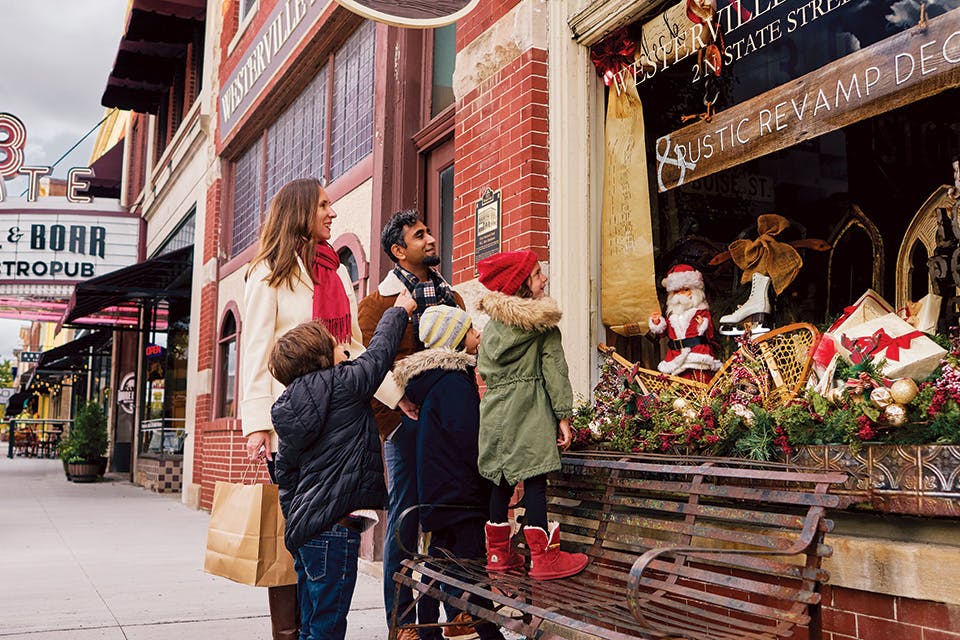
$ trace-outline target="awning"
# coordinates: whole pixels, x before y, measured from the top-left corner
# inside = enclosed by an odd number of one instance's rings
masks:
[[[196,41],[203,33],[206,4],[205,0],[133,0],[124,33],[101,102],[103,106],[145,113],[157,113],[161,103],[167,99],[167,92],[172,85],[176,69],[183,65],[188,45]]]
[[[163,299],[167,300],[186,299],[190,298],[194,247],[191,245],[77,284],[74,292],[60,320],[62,326],[88,323],[109,326],[120,324],[138,324],[140,306],[144,301]]]
[[[21,391],[11,395],[7,402],[5,412],[5,418],[7,419],[15,417],[21,413],[27,401],[34,395],[32,391]]]
[[[64,344],[42,352],[39,360],[33,371],[38,375],[49,373],[56,373],[78,371],[86,366],[88,357],[103,347],[111,339],[111,332],[106,330],[96,330]]]
[[[91,164],[91,168],[94,172],[94,177],[87,179],[89,183],[89,188],[81,192],[82,195],[87,195],[98,198],[120,198],[123,160],[123,138]]]

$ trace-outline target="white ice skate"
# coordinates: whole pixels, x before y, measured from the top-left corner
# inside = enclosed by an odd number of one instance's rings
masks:
[[[771,281],[768,276],[755,272],[752,277],[750,294],[747,300],[733,312],[724,316],[720,320],[720,327],[719,332],[724,335],[738,336],[744,334],[748,325],[752,334],[756,335],[768,332],[771,328],[771,317],[772,310],[767,293]]]

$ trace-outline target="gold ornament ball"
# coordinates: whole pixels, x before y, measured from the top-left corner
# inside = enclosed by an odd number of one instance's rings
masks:
[[[918,395],[919,391],[917,384],[912,378],[902,378],[893,382],[890,388],[891,395],[895,403],[906,405],[911,402]]]
[[[846,394],[846,390],[842,387],[836,387],[828,390],[825,397],[827,401],[834,405],[838,405],[842,403]]]
[[[906,409],[903,405],[894,403],[889,405],[885,408],[882,416],[884,422],[892,426],[902,426],[907,421],[907,413]]]
[[[678,398],[674,400],[672,405],[674,410],[679,411],[683,411],[688,406],[688,402],[683,398]]]
[[[732,413],[740,418],[745,426],[750,427],[754,426],[755,422],[755,414],[746,406],[740,403],[736,403],[729,406]]]
[[[891,404],[894,401],[890,390],[885,387],[877,387],[871,391],[870,396],[871,401],[879,408],[884,408]]]

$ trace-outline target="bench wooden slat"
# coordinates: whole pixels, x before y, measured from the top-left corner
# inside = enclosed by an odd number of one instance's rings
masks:
[[[687,501],[671,500],[650,497],[614,495],[608,503],[596,504],[592,501],[592,496],[585,496],[578,500],[554,498],[550,501],[557,509],[565,512],[576,511],[596,517],[607,507],[622,510],[662,513],[683,516],[689,515],[733,522],[760,522],[784,528],[801,529],[804,523],[804,516],[792,513],[778,513],[725,506],[714,504],[691,504]]]
[[[713,585],[727,588],[749,594],[763,593],[770,596],[784,600],[791,600],[808,604],[815,604],[820,602],[820,595],[810,591],[798,590],[792,587],[786,587],[734,575],[708,570],[699,565],[688,565],[676,566],[671,562],[659,560],[651,563],[651,569],[693,580],[709,585]]]
[[[776,628],[742,619],[734,619],[716,612],[671,600],[654,597],[647,601],[650,606],[644,607],[644,616],[650,621],[659,624],[654,627],[664,631],[685,632],[691,634],[691,637],[703,637],[694,635],[697,631],[710,633],[712,637],[734,640],[753,639],[767,639],[771,637],[771,631],[776,634]],[[666,615],[671,608],[677,611],[682,615]]]
[[[685,598],[691,598],[699,601],[764,617],[788,621],[798,624],[806,624],[809,620],[809,616],[797,614],[793,612],[778,608],[732,598],[707,591],[697,590],[664,580],[657,580],[650,578],[640,578],[640,584],[652,590],[676,594]]]
[[[731,570],[737,568],[754,571],[767,575],[783,576],[784,578],[824,582],[828,577],[827,571],[819,568],[810,568],[803,565],[793,564],[757,556],[736,556],[732,554],[714,553],[708,555],[704,554],[688,553],[687,556],[699,562],[722,565]],[[638,556],[634,553],[626,553],[605,549],[603,557],[604,561],[614,562],[626,567],[627,572]]]
[[[808,484],[845,484],[849,477],[842,472],[806,471],[785,471],[750,469],[741,466],[730,467],[713,464],[690,465],[649,463],[626,460],[595,459],[568,453],[563,460],[567,466],[587,469],[622,470],[633,472],[650,472],[660,475],[680,475],[743,479],[770,482],[796,482]]]

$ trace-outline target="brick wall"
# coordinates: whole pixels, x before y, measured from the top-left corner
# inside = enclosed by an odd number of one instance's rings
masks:
[[[457,52],[468,44],[472,42],[487,29],[494,24],[522,0],[483,0],[476,9],[457,22]]]
[[[484,189],[501,190],[502,202],[501,236],[503,250],[532,249],[543,259],[548,258],[548,125],[547,52],[533,47],[521,54],[458,101],[455,133],[454,262],[453,267],[455,284],[473,278],[474,208]]]
[[[927,601],[885,595],[838,587],[826,586],[823,592],[823,618],[824,640],[960,640],[960,607]],[[804,640],[804,636],[799,636],[797,640]]]
[[[202,250],[204,264],[219,255],[219,241],[221,229],[221,217],[223,178],[218,178],[207,188],[203,244]]]
[[[247,460],[245,448],[246,441],[242,434],[238,421],[231,419],[219,419],[208,425],[200,436],[199,440],[204,459],[203,479],[195,480],[201,485],[200,502],[202,508],[211,509],[215,485],[217,481],[239,482],[242,478],[246,482],[269,482],[266,466],[259,463],[252,465]]]

